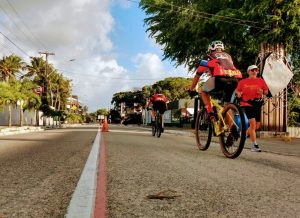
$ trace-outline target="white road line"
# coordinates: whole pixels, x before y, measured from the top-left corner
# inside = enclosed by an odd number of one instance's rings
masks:
[[[127,130],[109,130],[109,132],[113,132],[126,133],[132,133],[145,134],[149,134],[150,130],[148,131],[141,131]]]
[[[97,176],[99,160],[100,144],[100,140],[101,134],[99,129],[96,136],[91,150],[89,156],[82,173],[69,205],[67,211],[66,218],[86,218],[93,217],[94,210],[95,204],[95,198],[97,183]]]

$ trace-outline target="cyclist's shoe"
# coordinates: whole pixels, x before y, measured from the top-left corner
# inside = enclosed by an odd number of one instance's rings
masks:
[[[162,126],[161,131],[162,134],[164,132],[164,128]]]
[[[208,113],[209,122],[210,120],[213,124],[215,122],[216,118],[215,113],[213,112],[212,112]]]
[[[261,152],[261,150],[257,144],[253,144],[251,148],[251,151],[254,152]]]

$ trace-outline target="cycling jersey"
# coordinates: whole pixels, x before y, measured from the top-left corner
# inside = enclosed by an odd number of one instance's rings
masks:
[[[167,110],[167,106],[166,101],[167,101],[165,95],[161,94],[155,94],[149,99],[152,104],[153,108],[154,111],[159,110],[159,113],[162,114]]]
[[[234,65],[231,57],[228,53],[224,52],[219,52],[213,51],[215,52],[210,53],[207,57],[200,62],[200,66],[197,69],[197,74],[201,74],[206,71],[210,71],[209,72],[212,77],[229,77],[242,78],[242,74]]]
[[[150,99],[150,100],[152,103],[156,101],[161,101],[166,102],[167,101],[165,95],[161,94],[154,94]]]
[[[240,104],[243,106],[253,106],[247,102],[250,100],[262,98],[262,94],[261,93],[257,93],[257,90],[261,89],[265,91],[269,90],[265,82],[262,78],[246,78],[238,82],[237,90],[238,92],[242,92],[242,101]]]

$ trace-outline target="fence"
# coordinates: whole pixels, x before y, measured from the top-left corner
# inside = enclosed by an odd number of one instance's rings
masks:
[[[287,132],[288,132],[290,137],[295,138],[300,138],[300,127],[287,127]]]
[[[26,126],[48,126],[55,125],[55,121],[50,117],[43,117],[43,113],[40,111],[34,110],[30,111],[26,110],[24,111],[23,120],[23,125]],[[19,126],[20,124],[20,107],[18,106],[12,106],[11,108],[11,112],[12,118],[11,116],[12,122],[12,126]],[[9,114],[8,107],[4,107],[4,111],[0,112],[0,126],[8,126],[9,116]]]

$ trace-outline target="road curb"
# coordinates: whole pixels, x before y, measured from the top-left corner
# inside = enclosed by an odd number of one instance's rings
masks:
[[[12,127],[8,128],[0,129],[0,136],[12,135],[25,133],[36,132],[44,131],[45,129],[41,127],[25,126],[21,127]]]

